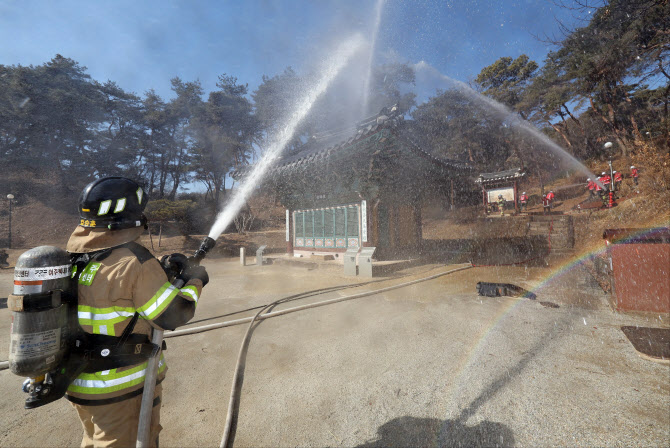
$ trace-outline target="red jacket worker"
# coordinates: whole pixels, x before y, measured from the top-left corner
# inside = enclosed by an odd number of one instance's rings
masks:
[[[638,169],[634,166],[632,166],[630,167],[631,171],[631,177],[633,178],[635,186],[636,185],[638,185]]]
[[[522,212],[526,207],[529,199],[529,197],[526,192],[523,192],[519,198],[521,208]]]
[[[546,196],[549,202],[550,209],[552,207],[554,199],[555,199],[555,195],[553,191],[554,190],[550,190],[550,191]]]
[[[589,191],[589,197],[591,198],[595,196],[595,191],[597,184],[589,178],[587,178],[587,187]]]

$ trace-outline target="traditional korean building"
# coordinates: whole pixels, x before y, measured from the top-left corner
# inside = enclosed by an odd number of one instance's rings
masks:
[[[454,178],[469,175],[471,170],[466,164],[435,157],[412,142],[403,131],[406,125],[401,115],[395,115],[392,109],[370,119],[347,134],[328,134],[313,138],[297,151],[281,158],[267,174],[263,186],[279,195],[279,200],[286,209],[286,231],[287,251],[297,256],[332,255],[340,259],[347,249],[374,245],[376,259],[400,259],[419,253],[422,241],[421,218],[422,199],[428,191],[448,190]]]
[[[481,186],[482,192],[482,200],[485,213],[490,211],[489,204],[493,204],[497,207],[498,196],[502,195],[507,204],[512,203],[516,212],[518,212],[518,199],[519,195],[518,188],[519,181],[525,176],[525,171],[521,168],[491,173],[483,173],[474,181]]]

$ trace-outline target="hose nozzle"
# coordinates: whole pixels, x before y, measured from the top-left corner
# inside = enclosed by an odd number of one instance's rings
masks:
[[[193,262],[194,260],[198,265],[206,255],[215,245],[216,241],[208,236],[202,240],[202,241],[200,246],[193,256]]]

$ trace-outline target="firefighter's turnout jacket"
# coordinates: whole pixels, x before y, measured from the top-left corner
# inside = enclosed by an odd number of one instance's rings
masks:
[[[98,258],[94,257],[82,271],[78,281],[78,321],[86,333],[120,336],[135,314],[140,314],[132,334],[145,334],[150,338],[151,328],[172,329],[187,322],[193,315],[203,284],[195,278],[179,289],[171,284],[157,259],[145,248],[139,244],[139,237],[144,229],[139,228],[111,231],[106,229],[77,227],[69,239],[67,250],[71,253],[89,253],[108,248],[113,249]],[[113,403],[139,395],[143,389],[147,361],[139,364],[79,375],[68,388],[67,399],[81,405]],[[167,368],[162,353],[159,364],[158,383],[164,379]]]

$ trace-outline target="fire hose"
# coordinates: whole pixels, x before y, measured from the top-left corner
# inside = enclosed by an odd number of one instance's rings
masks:
[[[269,304],[260,306],[261,310],[256,316],[237,319],[219,323],[206,325],[179,330],[164,332],[162,337],[165,339],[199,333],[221,328],[238,325],[279,316],[307,309],[353,299],[359,298],[407,286],[416,283],[431,280],[450,273],[476,266],[470,265],[469,265],[442,273],[436,274],[423,278],[379,289],[337,298],[294,307],[278,311],[262,314],[262,312],[286,301],[285,297]],[[9,361],[0,361],[0,371],[9,368]],[[367,284],[377,282],[369,282],[354,286],[363,286]]]
[[[199,333],[225,327],[249,323],[239,351],[232,382],[231,391],[224,430],[220,446],[222,448],[229,446],[236,399],[240,390],[240,385],[239,381],[245,349],[249,342],[252,328],[255,323],[262,320],[304,310],[374,295],[435,279],[453,273],[474,267],[471,263],[454,269],[382,288],[344,296],[276,311],[264,312],[285,301],[285,297],[264,306],[252,317],[242,318],[224,322],[167,332],[155,331],[152,336],[152,343],[160,345],[164,338],[176,337]],[[139,421],[137,447],[148,446],[149,426],[153,401],[153,394],[158,367],[159,354],[149,360],[145,382],[145,389],[142,402]],[[194,261],[199,262],[205,256],[205,253],[199,254],[199,258],[194,257]],[[0,362],[0,370],[5,366],[9,362]],[[175,283],[175,287],[183,286]]]
[[[152,333],[151,342],[156,348],[152,356],[147,363],[144,385],[144,391],[142,397],[139,417],[136,447],[141,448],[149,446],[149,438],[151,417],[153,410],[154,393],[159,366],[160,354],[164,336],[164,331],[157,329],[153,329]],[[202,260],[210,249],[215,246],[215,240],[207,236],[202,242],[199,248],[188,262],[194,265],[199,265]],[[184,280],[178,279],[173,282],[173,286],[178,289],[184,285]]]
[[[248,344],[254,323],[258,321],[303,310],[374,295],[431,280],[456,272],[474,267],[470,264],[444,272],[382,288],[349,295],[276,311],[263,313],[267,310],[284,301],[286,299],[280,299],[265,306],[252,317],[242,318],[224,322],[168,332],[163,336],[167,338],[188,335],[216,329],[245,323],[249,324],[241,345],[234,371],[228,408],[224,430],[220,446],[222,448],[229,446],[229,440],[237,397],[240,387],[239,380],[245,349]]]

